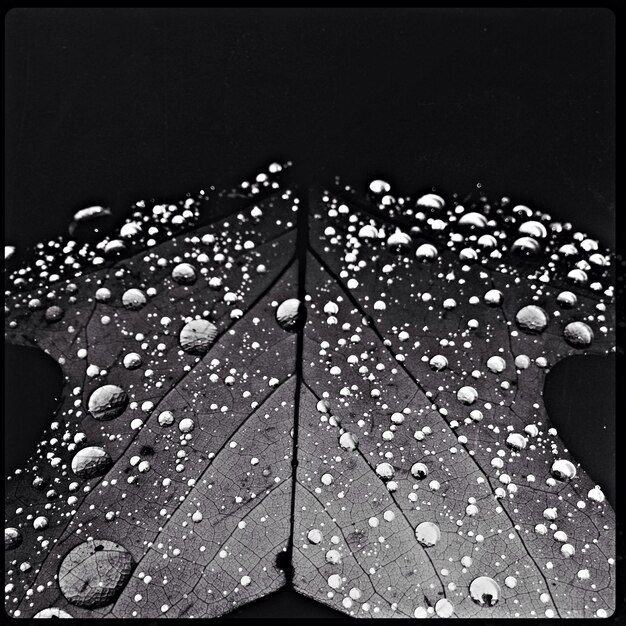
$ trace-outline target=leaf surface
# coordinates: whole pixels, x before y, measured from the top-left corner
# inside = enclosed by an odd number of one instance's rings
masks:
[[[585,617],[611,614],[614,604],[614,513],[598,487],[569,454],[551,425],[541,398],[546,372],[558,361],[570,355],[613,351],[612,258],[594,242],[536,211],[479,198],[394,198],[380,185],[364,198],[342,185],[304,189],[281,185],[271,173],[222,197],[221,220],[200,227],[193,200],[140,214],[98,249],[57,242],[39,249],[39,262],[11,275],[6,318],[7,340],[42,347],[61,364],[66,382],[60,411],[27,466],[6,480],[5,533],[6,611],[25,618],[53,608],[77,617],[215,617],[291,583],[303,595],[359,617]],[[100,253],[121,248],[119,261]],[[89,594],[90,584],[107,591]]]

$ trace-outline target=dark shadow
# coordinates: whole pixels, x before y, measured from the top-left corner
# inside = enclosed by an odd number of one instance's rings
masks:
[[[317,619],[352,619],[342,612],[337,611],[297,593],[292,588],[284,587],[278,591],[246,605],[222,617],[222,619],[229,619],[272,618],[277,619],[284,618],[299,619],[303,617]]]
[[[5,367],[4,384],[5,388],[4,415],[4,468],[7,475],[24,465],[29,457],[34,451],[45,429],[51,422],[59,403],[63,385],[63,377],[59,364],[40,349],[5,344],[5,354],[4,359]]]
[[[615,383],[615,356],[581,355],[571,357],[559,362],[547,375],[544,390],[544,401],[550,419],[568,450],[581,465],[589,476],[601,487],[610,503],[615,505],[616,430]]]

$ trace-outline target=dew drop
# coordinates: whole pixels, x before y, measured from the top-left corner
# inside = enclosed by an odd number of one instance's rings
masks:
[[[95,390],[91,395],[88,401],[88,408],[89,412],[96,420],[103,421],[111,420],[122,414],[126,409],[128,402],[128,396],[119,386],[113,385],[105,385]]]
[[[579,321],[575,321],[566,325],[563,331],[563,335],[568,344],[576,348],[582,349],[590,346],[593,341],[593,331],[586,323]]]
[[[442,618],[447,618],[451,617],[454,613],[454,608],[452,604],[449,600],[443,598],[438,600],[435,606],[435,611],[438,616]]]
[[[112,464],[112,460],[109,454],[103,448],[96,446],[92,446],[81,449],[73,458],[71,464],[72,471],[80,478],[86,480],[104,474]]]
[[[562,481],[569,480],[573,479],[576,475],[576,468],[570,461],[561,459],[554,462],[551,468],[551,472],[554,477]]]
[[[482,606],[494,606],[499,600],[501,592],[499,585],[491,578],[486,576],[481,576],[474,579],[470,584],[469,590],[470,592],[470,596],[474,602]]]
[[[304,326],[306,319],[306,307],[296,298],[291,298],[282,302],[277,309],[276,314],[276,319],[279,325],[285,330],[291,332],[297,332]]]
[[[5,528],[5,550],[11,550],[17,548],[22,542],[22,536],[19,530],[13,527]]]
[[[34,619],[71,619],[72,617],[70,614],[63,610],[55,607],[49,607],[51,608],[46,608],[40,611],[33,616]]]
[[[123,305],[126,309],[135,311],[140,309],[146,304],[147,300],[145,296],[141,290],[134,288],[132,288],[124,292],[122,296],[122,301]]]
[[[131,574],[134,564],[131,554],[122,546],[107,540],[90,540],[73,548],[65,557],[59,569],[58,578],[60,589],[67,601],[77,606],[90,609],[104,606],[113,602],[123,589]]]
[[[527,305],[520,309],[516,315],[516,322],[519,328],[523,331],[530,334],[538,334],[544,331],[548,324],[548,317],[546,312],[538,306],[534,305]]]
[[[433,547],[441,540],[441,533],[439,527],[435,524],[431,522],[421,522],[415,529],[415,534],[417,539],[420,544],[426,547]]]
[[[206,353],[216,338],[218,333],[216,326],[207,320],[202,319],[189,321],[181,330],[179,336],[179,341],[182,349],[189,354],[202,355]]]
[[[179,284],[186,285],[190,285],[195,283],[197,277],[195,268],[191,264],[187,263],[180,263],[173,268],[171,275],[172,279]]]

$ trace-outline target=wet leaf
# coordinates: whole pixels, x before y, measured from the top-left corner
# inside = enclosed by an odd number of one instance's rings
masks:
[[[61,364],[66,381],[61,409],[26,467],[7,478],[5,520],[6,611],[21,618],[41,613],[85,617],[215,617],[291,583],[300,593],[351,615],[379,617],[591,617],[611,614],[614,604],[614,514],[602,491],[567,452],[551,424],[540,396],[546,372],[568,355],[613,351],[613,258],[592,240],[538,211],[474,195],[463,200],[432,193],[413,198],[395,197],[385,181],[374,181],[364,197],[344,185],[306,189],[280,183],[280,165],[254,180],[218,196],[210,214],[222,218],[205,226],[197,219],[204,197],[172,205],[141,206],[122,228],[96,245],[57,241],[38,248],[36,261],[10,274],[6,316],[7,340],[41,347]]]

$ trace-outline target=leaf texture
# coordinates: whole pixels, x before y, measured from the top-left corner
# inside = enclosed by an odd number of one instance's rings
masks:
[[[548,368],[570,355],[613,351],[612,257],[593,241],[537,211],[481,198],[394,198],[379,180],[364,197],[342,184],[305,189],[281,183],[278,167],[219,199],[216,222],[201,227],[197,220],[201,200],[139,211],[114,237],[93,248],[63,241],[38,249],[39,261],[11,274],[5,315],[7,340],[41,347],[60,363],[66,380],[61,408],[27,466],[6,479],[5,531],[6,611],[17,618],[63,613],[75,617],[215,617],[291,583],[302,594],[356,617],[585,617],[610,615],[614,606],[614,513],[601,491],[565,449],[540,399]]]

